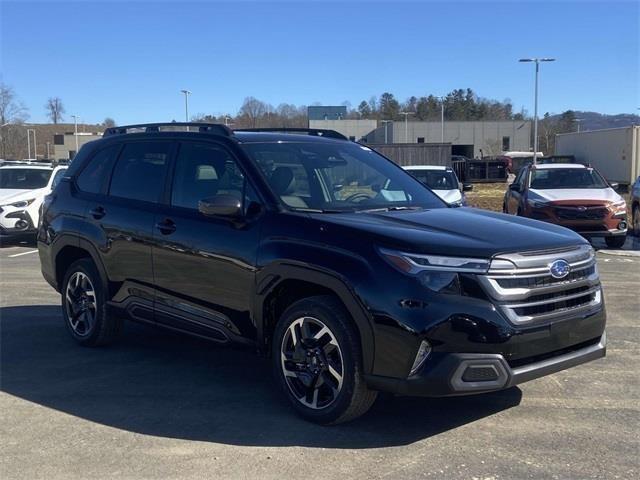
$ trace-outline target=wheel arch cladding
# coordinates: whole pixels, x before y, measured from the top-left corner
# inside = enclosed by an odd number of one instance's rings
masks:
[[[256,321],[259,338],[264,341],[263,348],[268,352],[271,339],[275,326],[280,316],[292,302],[305,298],[320,295],[331,295],[338,299],[354,322],[361,346],[363,366],[365,373],[371,372],[373,368],[375,342],[372,322],[354,291],[338,276],[325,272],[302,267],[287,265],[278,265],[263,273],[258,281],[258,286],[256,298]]]

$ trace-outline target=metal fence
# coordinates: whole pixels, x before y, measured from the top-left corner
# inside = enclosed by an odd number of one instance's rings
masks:
[[[368,146],[402,166],[427,165],[451,166],[451,144],[426,144],[367,144]]]

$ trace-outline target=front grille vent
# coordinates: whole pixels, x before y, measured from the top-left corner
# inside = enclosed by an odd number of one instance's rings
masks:
[[[594,251],[589,246],[584,245],[570,249],[553,250],[515,254],[500,255],[496,260],[496,268],[490,269],[487,275],[479,275],[478,279],[487,294],[512,323],[521,325],[545,323],[577,314],[586,314],[601,308],[601,290]],[[550,266],[557,260],[565,260],[570,266],[569,274],[562,278],[556,278],[551,275]],[[505,264],[511,264],[514,268],[505,268]]]

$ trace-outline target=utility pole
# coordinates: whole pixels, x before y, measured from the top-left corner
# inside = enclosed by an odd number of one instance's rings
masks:
[[[518,60],[521,62],[535,62],[535,78],[534,101],[534,143],[533,162],[534,166],[537,162],[538,142],[538,88],[539,66],[539,62],[552,62],[556,60],[553,58],[526,58]]]
[[[413,115],[415,113],[411,112],[400,112],[400,114],[405,116],[405,121],[404,119],[405,127],[405,143],[409,143],[408,140],[408,120],[407,120],[409,115]]]

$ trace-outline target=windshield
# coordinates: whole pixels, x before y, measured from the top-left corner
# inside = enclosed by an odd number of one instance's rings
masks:
[[[45,169],[23,168],[0,168],[0,189],[22,189],[29,190],[43,188],[46,186],[49,180],[52,170]]]
[[[579,189],[584,188],[604,188],[609,187],[607,183],[598,172],[591,168],[580,169],[576,168],[561,168],[557,169],[534,169],[532,172],[530,188],[535,189],[570,189],[575,188]]]
[[[350,142],[326,143],[253,143],[242,146],[258,164],[275,194],[290,208],[299,210],[344,211],[396,208],[442,208],[447,206],[441,200],[408,174],[369,148]]]
[[[407,171],[421,182],[434,190],[454,190],[459,188],[457,179],[453,171],[441,170],[423,170],[407,169]]]

